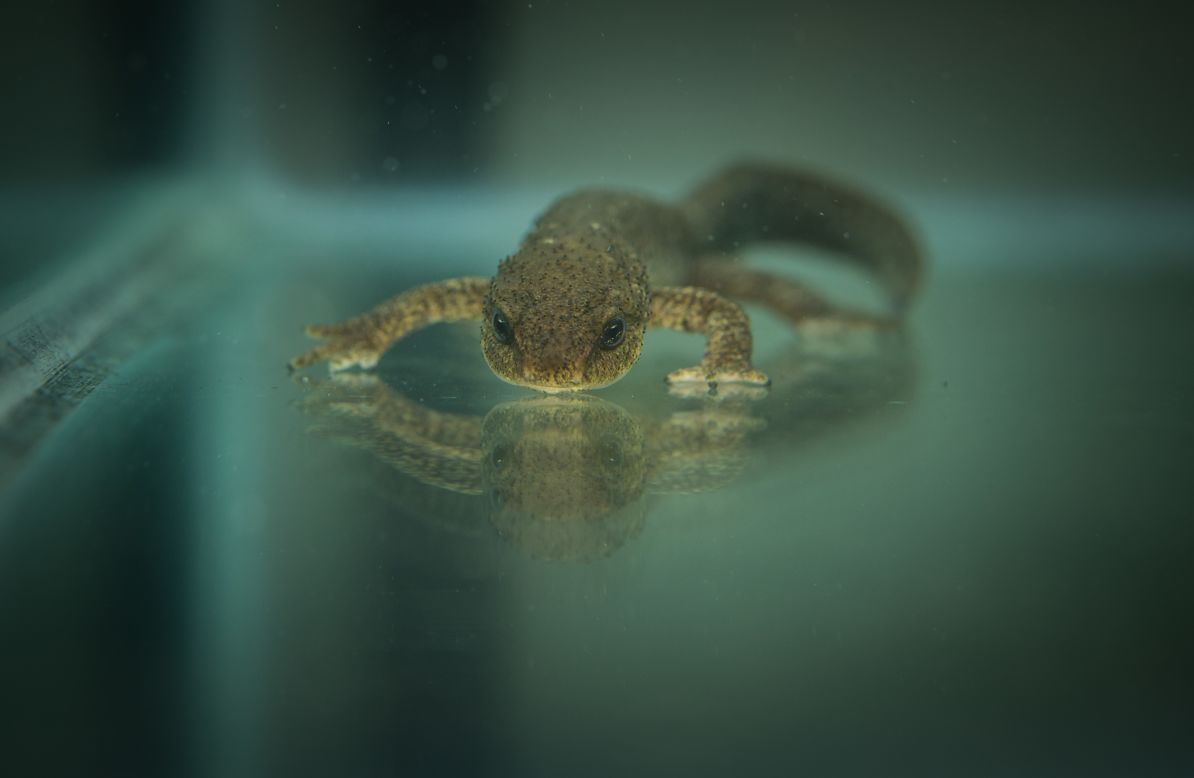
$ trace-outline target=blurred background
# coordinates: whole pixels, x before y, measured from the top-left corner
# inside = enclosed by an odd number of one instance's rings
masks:
[[[1189,14],[1179,3],[1151,3],[1147,11],[1058,0],[1033,5],[847,2],[658,3],[467,0],[455,3],[186,0],[176,3],[62,1],[49,6],[18,4],[6,11],[0,65],[6,117],[0,149],[3,266],[0,282],[10,287],[57,257],[82,250],[129,193],[127,184],[185,177],[223,180],[222,197],[246,197],[254,184],[340,198],[432,186],[491,191],[495,208],[520,191],[533,190],[508,217],[515,238],[537,208],[559,191],[593,183],[646,187],[665,195],[681,191],[728,160],[749,156],[808,164],[898,196],[948,204],[966,194],[989,198],[975,207],[959,209],[931,239],[949,239],[951,224],[962,233],[978,207],[1003,215],[1008,232],[1037,217],[1041,198],[1085,194],[1081,214],[1052,214],[1070,234],[1096,233],[1095,244],[1111,239],[1125,203],[1108,201],[1129,193],[1151,199],[1138,216],[1162,242],[1174,230],[1173,205],[1156,199],[1190,195],[1194,166],[1188,145],[1194,116],[1178,85],[1193,63],[1183,37]]]
[[[716,775],[802,764],[825,773],[973,774],[976,758],[990,773],[1179,774],[1189,766],[1190,536],[1183,514],[1189,423],[1194,166],[1190,11],[1182,3],[718,2],[176,0],[9,3],[0,32],[0,562],[0,756],[49,774],[580,774],[623,774],[672,766]],[[882,194],[908,214],[930,250],[931,284],[912,315],[924,350],[925,390],[905,419],[809,458],[784,450],[746,488],[659,510],[684,531],[646,534],[612,561],[581,568],[539,567],[511,552],[463,545],[360,493],[360,469],[305,437],[281,365],[305,344],[301,324],[347,316],[410,284],[450,275],[489,274],[551,198],[582,185],[631,186],[671,198],[741,156],[810,165]],[[473,353],[433,339],[409,355]]]
[[[806,160],[851,176],[931,190],[1002,189],[1187,192],[1194,169],[1188,146],[1193,118],[1178,84],[1193,63],[1184,39],[1186,11],[1179,3],[1151,3],[1146,10],[1054,0],[1034,5],[848,2],[660,3],[467,0],[449,5],[396,2],[178,2],[65,0],[46,7],[21,3],[8,10],[3,33],[4,181],[44,187],[131,175],[198,171],[217,163],[267,174],[291,185],[324,189],[403,186],[431,182],[545,182],[555,185],[606,179],[635,183],[687,179],[740,154]]]

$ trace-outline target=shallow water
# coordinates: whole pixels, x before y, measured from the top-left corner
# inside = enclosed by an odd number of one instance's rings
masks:
[[[570,774],[786,772],[1051,773],[1178,773],[1194,764],[1188,733],[1192,538],[1186,505],[1194,389],[1194,277],[1142,249],[1139,272],[1066,261],[999,264],[940,255],[903,338],[802,338],[757,310],[759,360],[776,382],[765,400],[708,404],[668,396],[661,375],[698,357],[701,344],[685,336],[651,333],[643,359],[627,379],[589,399],[544,401],[500,382],[487,371],[468,325],[421,332],[386,355],[376,375],[332,382],[318,369],[289,377],[283,363],[304,346],[302,323],[344,316],[414,282],[479,268],[422,250],[417,274],[371,250],[316,245],[279,261],[294,246],[265,243],[233,251],[248,262],[197,311],[119,365],[11,476],[0,499],[1,683],[16,763],[139,774]]]

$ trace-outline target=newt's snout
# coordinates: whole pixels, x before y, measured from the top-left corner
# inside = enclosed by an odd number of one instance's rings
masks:
[[[548,390],[574,390],[586,387],[592,383],[586,379],[587,349],[578,349],[562,335],[558,335],[541,344],[537,350],[523,349],[520,373],[525,385]]]

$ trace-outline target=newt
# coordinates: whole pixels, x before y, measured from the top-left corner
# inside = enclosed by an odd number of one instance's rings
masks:
[[[306,334],[326,341],[289,362],[293,370],[326,360],[333,372],[356,366],[370,370],[394,342],[433,323],[481,320],[481,350],[492,372],[509,383],[548,393],[596,389],[619,381],[638,360],[648,326],[702,334],[706,345],[701,363],[669,372],[665,381],[680,393],[717,393],[719,387],[763,388],[770,378],[751,364],[752,340],[749,318],[734,298],[762,303],[794,323],[834,315],[885,327],[896,323],[920,284],[923,262],[916,240],[900,216],[872,197],[813,173],[747,162],[726,169],[699,186],[676,206],[630,192],[589,188],[560,198],[538,218],[516,252],[500,262],[495,277],[460,277],[413,288],[344,323],[308,325]],[[756,241],[804,243],[829,250],[871,272],[882,283],[890,302],[890,314],[845,313],[797,281],[744,267],[732,259],[737,250]]]

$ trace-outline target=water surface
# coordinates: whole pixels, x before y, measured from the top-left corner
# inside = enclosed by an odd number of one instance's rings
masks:
[[[41,444],[0,495],[0,609],[8,752],[15,761],[57,770],[167,774],[516,774],[941,773],[1177,774],[1194,764],[1188,736],[1192,537],[1187,508],[1194,277],[1144,251],[1139,272],[1049,259],[1042,232],[1039,273],[1023,253],[1004,265],[940,255],[905,336],[858,350],[820,351],[758,312],[760,365],[777,379],[769,398],[753,403],[705,405],[668,396],[661,375],[699,356],[697,340],[652,332],[642,361],[625,381],[565,409],[560,430],[544,429],[528,395],[487,373],[470,326],[440,327],[409,339],[385,357],[374,380],[336,386],[317,370],[289,377],[283,362],[303,347],[302,323],[348,315],[388,293],[443,274],[460,254],[421,251],[416,273],[403,253],[275,243],[229,249],[259,258],[217,297],[123,363]],[[599,532],[561,534],[543,521],[595,523],[614,516]],[[583,475],[597,478],[569,501],[558,496]],[[378,413],[414,415],[385,427]]]

